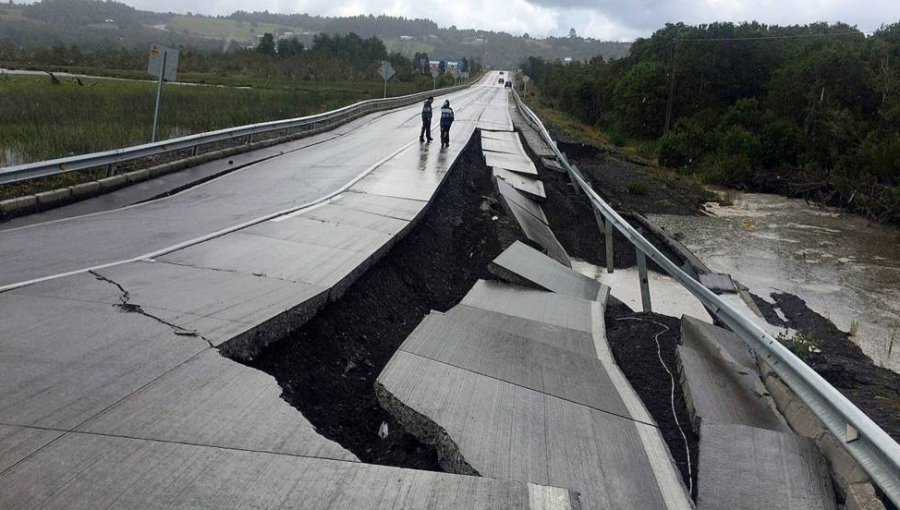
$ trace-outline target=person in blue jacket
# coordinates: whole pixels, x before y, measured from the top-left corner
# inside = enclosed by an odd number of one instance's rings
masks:
[[[454,120],[454,114],[453,110],[450,106],[449,100],[446,100],[441,109],[440,125],[441,135],[441,143],[442,147],[449,146],[449,134],[450,128]]]
[[[422,126],[419,139],[422,142],[426,141],[426,136],[428,142],[432,141],[431,131],[430,131],[432,116],[432,107],[433,97],[428,97],[424,102],[421,115],[422,122]]]

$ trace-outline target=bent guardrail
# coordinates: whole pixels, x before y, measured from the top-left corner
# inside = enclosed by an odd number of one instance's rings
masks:
[[[517,105],[529,123],[535,127],[580,189],[589,199],[595,211],[620,232],[638,250],[639,260],[645,255],[655,262],[699,300],[718,319],[741,337],[775,372],[787,385],[813,412],[894,504],[900,506],[900,445],[827,381],[754,322],[738,311],[677,266],[626,221],[594,191],[577,169],[570,164],[536,114],[513,92]]]
[[[116,165],[142,158],[160,155],[179,150],[190,149],[195,153],[197,148],[206,145],[245,138],[248,144],[257,135],[281,131],[286,135],[295,130],[302,129],[315,129],[349,121],[371,112],[385,110],[413,103],[432,95],[442,95],[464,89],[477,81],[477,77],[468,84],[412,94],[393,98],[364,100],[330,112],[291,119],[267,122],[230,128],[118,149],[0,168],[0,185],[7,184],[65,173],[106,167],[110,169]]]

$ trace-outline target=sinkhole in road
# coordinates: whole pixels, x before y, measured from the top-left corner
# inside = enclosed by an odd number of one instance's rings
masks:
[[[271,344],[251,361],[234,359],[273,375],[283,390],[282,398],[301,412],[323,436],[335,441],[352,452],[364,462],[418,469],[441,471],[434,449],[406,433],[376,401],[373,383],[393,354],[426,314],[432,310],[445,311],[459,302],[478,279],[492,279],[487,269],[490,261],[521,236],[517,226],[502,211],[492,185],[490,172],[481,154],[480,137],[476,131],[418,224],[369,269],[338,299],[328,304],[298,330]],[[387,424],[388,436],[383,438],[378,434],[382,424]]]

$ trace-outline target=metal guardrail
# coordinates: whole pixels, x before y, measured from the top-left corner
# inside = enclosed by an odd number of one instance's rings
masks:
[[[192,149],[194,154],[199,146],[245,138],[248,144],[255,135],[281,131],[289,132],[300,128],[311,129],[342,123],[372,112],[389,109],[409,104],[433,95],[441,95],[464,89],[477,81],[477,77],[467,84],[392,98],[366,100],[325,113],[285,120],[267,122],[213,131],[119,149],[6,167],[0,168],[0,185],[7,184],[64,173],[105,167],[111,170],[114,165],[146,157],[160,155],[181,149]]]
[[[626,221],[593,190],[577,169],[570,164],[536,114],[513,92],[517,105],[526,118],[539,132],[577,185],[588,197],[596,213],[602,216],[606,223],[606,236],[611,237],[611,224],[636,248],[639,260],[645,255],[666,271],[672,277],[680,283],[723,323],[727,325],[747,343],[812,411],[895,505],[900,506],[900,445],[849,400],[811,368],[755,323],[723,300],[677,266]],[[608,250],[612,243],[607,243]]]

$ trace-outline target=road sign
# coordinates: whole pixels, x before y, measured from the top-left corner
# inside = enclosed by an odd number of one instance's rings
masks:
[[[175,81],[177,72],[178,60],[178,50],[156,44],[152,44],[150,49],[149,56],[148,73],[158,78],[158,83],[151,138],[151,142],[155,142],[157,137],[158,120],[161,101],[162,86],[164,81]]]
[[[158,78],[163,70],[162,80],[171,82],[176,81],[176,76],[179,58],[179,54],[178,50],[156,44],[152,44],[150,49],[149,56],[148,73]]]
[[[387,85],[388,81],[395,73],[394,69],[389,62],[384,62],[378,70],[379,75],[383,76],[384,82],[384,97],[387,98]]]
[[[384,62],[380,68],[379,68],[378,72],[386,82],[388,80],[396,73],[389,62]]]
[[[437,78],[439,75],[439,70],[435,68],[431,69],[431,75],[433,78]]]

